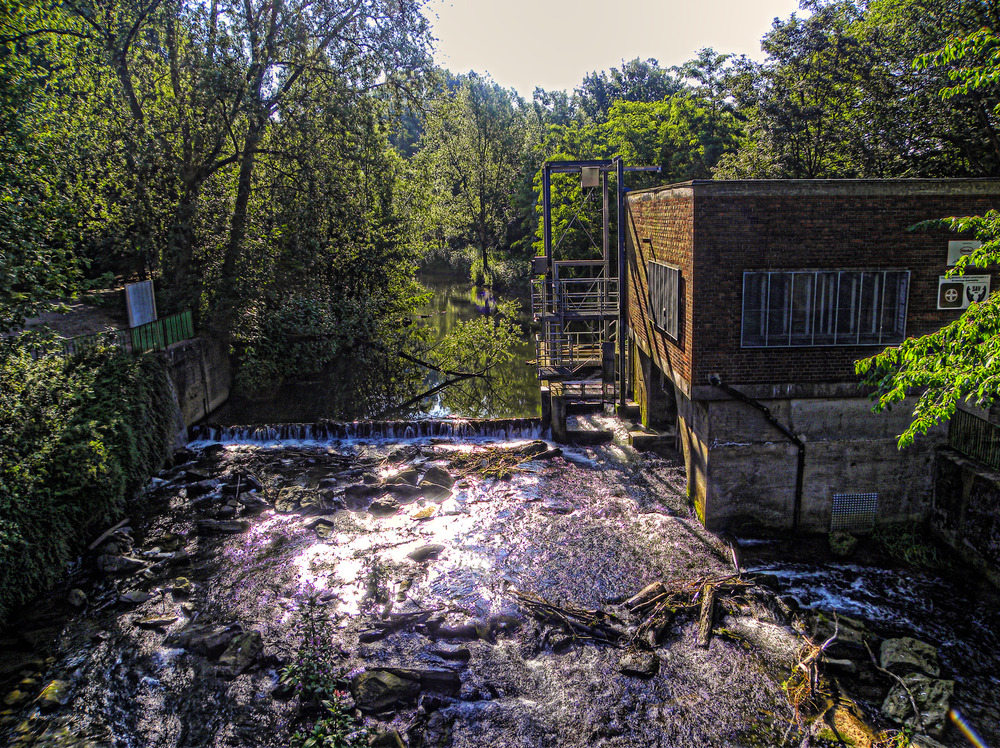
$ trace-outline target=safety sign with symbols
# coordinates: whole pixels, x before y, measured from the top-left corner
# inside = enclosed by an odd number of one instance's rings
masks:
[[[990,289],[990,276],[986,275],[964,276],[949,278],[943,276],[939,277],[938,304],[937,309],[967,309],[971,303],[984,301],[989,295]]]

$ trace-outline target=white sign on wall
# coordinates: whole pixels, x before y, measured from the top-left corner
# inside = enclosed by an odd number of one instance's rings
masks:
[[[963,276],[948,278],[943,276],[939,277],[938,304],[937,309],[966,309],[974,302],[982,302],[989,296],[990,288],[990,275],[978,275],[976,276]]]
[[[975,240],[950,240],[948,243],[948,252],[947,265],[952,266],[956,265],[959,259],[970,254],[976,249],[981,248],[982,242]]]

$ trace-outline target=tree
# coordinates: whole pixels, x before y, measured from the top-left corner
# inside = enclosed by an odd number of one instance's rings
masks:
[[[72,85],[72,73],[69,65],[73,46],[68,39],[54,39],[42,55],[31,43],[30,30],[35,23],[60,24],[66,20],[61,10],[6,3],[0,6],[0,150],[5,155],[0,161],[0,334],[22,326],[25,319],[46,309],[54,299],[71,295],[82,286],[84,268],[76,246],[80,240],[81,206],[73,197],[84,197],[80,176],[82,164],[76,153],[90,143],[88,132],[75,132],[66,120],[79,110],[65,94]]]
[[[700,178],[710,178],[721,157],[735,148],[738,129],[736,119],[725,104],[715,99],[706,87],[687,88],[660,101],[642,102],[619,100],[611,104],[604,122],[572,122],[566,126],[550,126],[546,145],[548,158],[559,160],[605,159],[620,155],[628,165],[661,166],[660,174],[630,175],[629,187],[633,188]],[[600,198],[597,189],[586,192],[580,187],[578,175],[554,175],[552,183],[552,231],[558,241],[560,258],[589,258],[600,252]],[[533,214],[536,253],[543,247],[540,206]],[[541,180],[538,174],[535,180],[536,195],[541,189]]]
[[[443,91],[431,105],[425,128],[421,154],[424,175],[432,183],[438,208],[437,216],[449,239],[467,243],[475,248],[474,280],[492,283],[492,258],[495,252],[509,245],[507,234],[514,224],[514,197],[519,176],[530,147],[530,130],[525,103],[511,90],[505,90],[487,78],[471,73],[456,91]]]
[[[947,66],[917,69],[911,64],[916,56],[943,46],[949,38],[965,35],[989,22],[996,4],[962,0],[875,0],[868,2],[810,0],[801,4],[813,13],[807,18],[792,17],[775,23],[761,44],[769,57],[761,64],[744,59],[735,62],[727,81],[738,115],[745,123],[740,149],[720,163],[719,177],[897,177],[979,175],[999,174],[994,93],[984,90],[944,100],[937,94],[946,79]]]
[[[875,388],[876,412],[900,402],[914,390],[920,393],[909,425],[900,436],[898,443],[901,448],[912,444],[917,435],[926,433],[931,427],[950,418],[961,401],[985,408],[1000,399],[1000,291],[994,291],[984,302],[971,304],[956,321],[931,334],[906,340],[900,345],[857,363],[857,370],[865,382]],[[917,59],[917,68],[947,66],[951,84],[941,92],[944,98],[993,93],[1000,82],[1000,37],[993,29],[983,28]],[[955,231],[971,232],[983,242],[981,247],[962,260],[949,272],[949,276],[964,274],[969,267],[984,268],[1000,264],[1000,212],[991,211],[982,216],[947,218],[942,221]],[[1000,114],[1000,107],[995,105],[992,114]]]
[[[628,62],[623,62],[621,68],[613,68],[608,72],[593,72],[586,75],[576,92],[577,104],[587,118],[594,122],[602,122],[615,101],[651,102],[660,101],[681,90],[682,83],[672,70],[661,68],[657,60],[651,58],[646,60],[636,58]]]

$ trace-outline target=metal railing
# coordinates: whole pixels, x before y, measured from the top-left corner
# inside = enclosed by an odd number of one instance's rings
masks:
[[[174,343],[194,337],[193,317],[189,310],[128,329],[105,331],[76,337],[61,341],[59,352],[65,355],[72,355],[97,346],[109,346],[117,348],[123,352],[137,355],[155,350],[162,350]]]
[[[603,337],[599,331],[587,331],[585,332],[569,332],[536,337],[536,359],[539,369],[574,371],[586,366],[602,366]]]
[[[551,315],[612,315],[618,313],[619,295],[618,279],[595,278],[557,280],[537,279],[532,281],[532,308],[534,316]]]
[[[976,415],[957,409],[950,421],[949,430],[949,445],[954,449],[969,457],[978,461],[995,470],[1000,470],[1000,427]]]

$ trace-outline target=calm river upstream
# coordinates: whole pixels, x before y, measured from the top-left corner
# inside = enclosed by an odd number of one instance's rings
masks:
[[[519,321],[525,331],[510,360],[497,367],[488,381],[481,381],[462,390],[444,391],[420,404],[418,415],[503,418],[518,417],[536,417],[540,415],[540,395],[534,367],[527,364],[534,356],[530,330],[530,300],[517,298],[522,311]],[[497,303],[512,297],[497,296],[490,290],[452,279],[422,278],[421,283],[435,294],[429,304],[421,310],[421,321],[434,329],[436,338],[440,339],[452,331],[460,323],[494,311]],[[425,381],[425,390],[441,382],[441,376],[431,371]]]
[[[488,378],[472,380],[445,389],[406,410],[393,410],[384,393],[373,391],[351,367],[334,365],[329,371],[308,380],[283,384],[267,399],[252,399],[235,395],[209,418],[213,422],[223,424],[267,424],[367,418],[493,418],[536,417],[540,416],[540,396],[534,368],[525,363],[534,357],[530,327],[530,300],[516,297],[521,309],[519,317],[523,335],[510,360],[495,368]],[[440,340],[460,323],[494,311],[498,302],[508,298],[455,277],[434,276],[420,280],[434,295],[430,302],[418,312],[418,323],[431,327],[432,339]],[[442,381],[438,373],[429,371],[415,392],[429,391]]]

